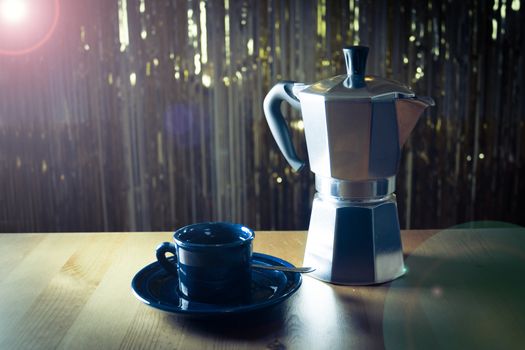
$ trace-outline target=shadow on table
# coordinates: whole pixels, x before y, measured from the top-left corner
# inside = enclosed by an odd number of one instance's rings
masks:
[[[166,315],[168,322],[174,327],[183,327],[201,335],[215,335],[224,338],[243,340],[257,339],[264,338],[270,335],[278,333],[283,327],[285,320],[285,307],[282,303],[266,309],[251,312],[236,314],[216,316],[203,316],[199,317],[175,315]]]

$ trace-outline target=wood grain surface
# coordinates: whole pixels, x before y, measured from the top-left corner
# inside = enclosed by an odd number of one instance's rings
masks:
[[[402,235],[406,254],[407,275],[393,282],[375,286],[360,287],[331,285],[306,276],[298,292],[279,306],[247,315],[207,319],[196,319],[165,313],[151,308],[138,301],[131,292],[130,282],[137,271],[154,260],[154,250],[157,244],[171,238],[171,233],[118,233],[0,234],[0,349],[349,349],[494,348],[497,344],[513,349],[525,343],[524,304],[520,295],[525,295],[525,232],[521,229],[478,229],[474,230],[422,231],[404,231]],[[306,238],[306,232],[257,232],[253,251],[276,255],[298,265],[302,263]]]

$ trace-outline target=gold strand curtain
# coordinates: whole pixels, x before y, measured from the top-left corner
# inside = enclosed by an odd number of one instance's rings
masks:
[[[404,149],[397,184],[400,219],[403,228],[440,228],[471,220],[502,220],[524,225],[520,197],[525,192],[524,147],[525,4],[517,0],[426,1],[372,0],[329,1],[167,0],[92,0],[60,1],[44,0],[50,9],[59,4],[60,15],[53,33],[43,45],[21,55],[0,54],[0,232],[169,230],[198,221],[219,220],[241,222],[257,229],[306,229],[313,192],[313,178],[310,172],[292,173],[276,146],[263,117],[262,102],[265,94],[278,79],[312,82],[344,72],[341,47],[356,44],[370,46],[367,72],[405,82],[420,94],[432,96],[437,104],[419,122]],[[301,156],[306,156],[300,115],[287,109],[291,130]],[[0,51],[12,44],[3,40]]]

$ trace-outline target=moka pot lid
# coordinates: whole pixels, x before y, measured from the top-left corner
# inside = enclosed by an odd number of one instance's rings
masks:
[[[350,46],[343,49],[347,70],[347,74],[340,75],[320,81],[309,86],[300,92],[300,94],[311,94],[324,96],[324,100],[347,100],[351,102],[358,100],[392,99],[403,98],[412,98],[416,96],[414,92],[407,86],[399,82],[372,75],[365,75],[366,62],[368,53],[368,47],[362,46]]]

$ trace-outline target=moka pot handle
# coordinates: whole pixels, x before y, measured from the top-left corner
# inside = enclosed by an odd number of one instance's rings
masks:
[[[291,135],[287,124],[280,108],[282,101],[286,101],[295,109],[300,110],[300,101],[294,94],[292,90],[294,86],[305,84],[289,81],[282,81],[273,86],[266,96],[263,103],[264,113],[273,136],[280,150],[294,171],[299,171],[305,166],[305,162],[298,157],[292,141]]]

